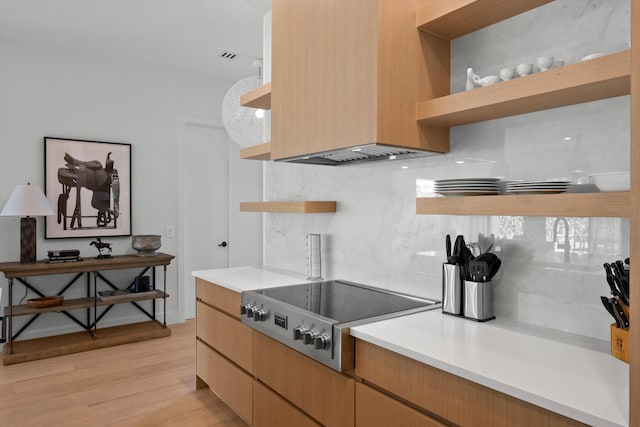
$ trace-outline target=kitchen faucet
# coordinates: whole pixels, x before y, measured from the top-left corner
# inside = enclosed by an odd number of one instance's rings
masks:
[[[568,221],[564,218],[557,218],[554,223],[553,232],[553,242],[557,243],[556,247],[564,250],[564,263],[570,263],[570,250],[571,248],[569,240],[569,226]],[[564,224],[564,243],[558,243],[558,227],[561,220]]]

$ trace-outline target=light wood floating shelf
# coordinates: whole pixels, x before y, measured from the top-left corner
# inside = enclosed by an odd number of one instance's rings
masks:
[[[416,214],[466,215],[533,216],[580,217],[629,217],[631,208],[630,192],[610,192],[608,193],[565,193],[546,195],[510,195],[416,198]]]
[[[291,201],[287,202],[240,202],[240,211],[245,212],[264,212],[287,213],[335,213],[337,203],[334,201]]]
[[[542,72],[489,86],[429,100],[417,103],[417,120],[429,124],[448,127],[494,119],[618,96],[630,94],[630,73],[631,69],[630,52],[629,50]]]
[[[451,40],[466,34],[488,26],[548,3],[554,0],[442,0],[429,2],[430,4],[418,10],[416,14],[416,25],[419,29],[442,37]]]
[[[240,159],[266,160],[271,160],[271,142],[261,144],[241,149],[240,152]]]
[[[241,96],[240,101],[240,105],[246,107],[257,108],[267,110],[271,109],[271,81]]]

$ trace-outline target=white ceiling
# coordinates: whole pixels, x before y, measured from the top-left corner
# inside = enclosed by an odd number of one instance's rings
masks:
[[[53,49],[63,49],[83,54],[98,55],[142,62],[155,65],[208,73],[217,78],[232,81],[259,73],[252,64],[253,60],[262,56],[262,38],[263,16],[271,7],[271,0],[0,0],[0,39],[13,40]],[[225,50],[239,53],[234,62],[221,58],[220,53]]]

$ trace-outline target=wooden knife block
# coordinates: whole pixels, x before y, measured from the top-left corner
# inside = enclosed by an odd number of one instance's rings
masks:
[[[629,346],[629,330],[625,329],[617,328],[615,324],[610,325],[611,333],[611,354],[615,357],[629,364],[630,357]]]

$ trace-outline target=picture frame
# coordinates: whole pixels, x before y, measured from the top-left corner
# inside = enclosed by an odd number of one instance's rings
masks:
[[[45,194],[56,215],[45,217],[45,239],[127,236],[131,236],[131,144],[123,143],[49,137],[44,136],[45,163]]]

